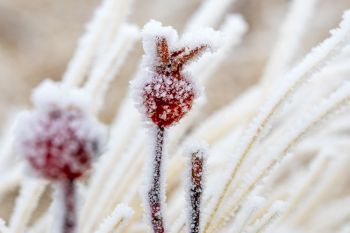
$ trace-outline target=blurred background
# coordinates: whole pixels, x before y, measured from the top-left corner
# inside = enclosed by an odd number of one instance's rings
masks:
[[[30,91],[43,80],[49,78],[56,80],[60,80],[75,50],[79,38],[83,33],[86,25],[92,17],[96,8],[101,2],[98,0],[0,0],[0,130],[6,126],[11,113],[23,107],[30,107]],[[247,22],[249,29],[242,42],[219,68],[206,87],[206,93],[208,101],[203,114],[205,116],[224,106],[249,87],[258,82],[264,70],[265,65],[275,44],[281,24],[285,18],[290,0],[236,0],[226,11],[230,13],[236,12],[241,14]],[[141,27],[151,19],[159,20],[165,25],[171,25],[181,32],[184,28],[186,22],[198,8],[203,1],[197,0],[134,0],[132,9],[128,21]],[[312,47],[316,45],[329,35],[329,30],[337,26],[343,11],[350,8],[350,0],[319,0],[315,12],[314,17],[300,42],[295,61],[296,62],[306,54]],[[143,51],[139,40],[118,76],[109,88],[108,95],[100,116],[101,120],[107,123],[111,122],[121,100],[125,95],[129,81],[133,78]],[[0,217],[8,221],[14,200],[11,196],[3,202],[9,205],[0,207]]]
[[[99,4],[100,0],[62,0],[58,1],[50,0],[0,0],[0,116],[1,128],[4,124],[7,114],[19,106],[28,105],[31,89],[44,79],[49,77],[56,80],[60,79],[74,51],[79,37],[84,31],[84,27],[93,15],[94,10]],[[221,68],[211,80],[207,88],[208,103],[205,111],[210,112],[223,105],[250,85],[258,80],[277,36],[279,26],[285,16],[289,0],[239,0],[226,11],[228,12],[238,12],[243,15],[249,26],[249,30],[242,43],[228,61],[223,63]],[[129,21],[141,26],[151,18],[162,21],[166,25],[172,25],[179,30],[183,29],[184,24],[198,7],[202,1],[198,0],[134,0],[133,9],[129,17]],[[328,31],[339,22],[342,11],[350,7],[350,0],[321,0],[317,7],[315,17],[302,41],[299,57],[306,53],[311,47],[319,42],[328,35]],[[123,67],[120,78],[116,78],[110,91],[106,107],[101,116],[104,121],[110,122],[121,98],[125,93],[128,82],[133,76],[137,62],[142,52],[140,41],[128,60],[128,66]]]

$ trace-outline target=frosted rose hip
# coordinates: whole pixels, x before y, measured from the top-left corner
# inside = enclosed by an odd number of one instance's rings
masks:
[[[61,86],[57,83],[47,81],[40,85],[33,94],[34,109],[25,113],[19,120],[17,126],[17,152],[27,160],[32,171],[42,177],[54,181],[69,180],[73,180],[83,175],[91,166],[92,161],[100,152],[104,137],[104,127],[86,110],[84,101],[87,99],[82,91]]]
[[[185,64],[197,57],[201,53],[208,48],[208,45],[199,45],[193,48],[185,47],[173,50],[170,50],[166,37],[157,37],[155,42],[156,52],[156,60],[151,68],[152,73],[151,76],[150,81],[146,82],[142,90],[142,94],[143,104],[145,107],[147,117],[155,124],[159,127],[167,127],[177,122],[191,109],[194,99],[196,96],[194,85],[188,77],[190,74],[183,74],[183,68]]]
[[[93,139],[85,138],[77,133],[79,125],[83,124],[84,117],[77,109],[57,110],[50,111],[45,117],[32,121],[33,127],[37,128],[37,132],[33,132],[32,137],[26,139],[22,142],[23,146],[28,149],[23,154],[35,172],[44,177],[51,180],[74,179],[80,177],[84,172],[90,168],[92,159],[98,151],[98,145],[97,141]]]

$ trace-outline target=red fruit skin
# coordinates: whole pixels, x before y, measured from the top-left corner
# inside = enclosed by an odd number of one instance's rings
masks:
[[[193,89],[193,84],[184,77],[176,78],[170,76],[160,75],[155,75],[150,82],[145,85],[142,93],[147,116],[156,125],[161,128],[165,128],[170,126],[179,121],[192,107],[193,101],[195,97],[195,93]]]
[[[82,114],[81,114],[75,109],[71,110],[55,110],[50,112],[47,117],[41,119],[36,122],[36,127],[40,128],[39,133],[33,132],[33,135],[28,139],[23,142],[25,148],[27,148],[24,155],[32,168],[36,173],[45,178],[53,181],[64,180],[72,180],[78,178],[83,175],[85,171],[91,167],[91,160],[97,150],[97,145],[96,141],[82,138],[77,135],[77,122],[83,120]]]

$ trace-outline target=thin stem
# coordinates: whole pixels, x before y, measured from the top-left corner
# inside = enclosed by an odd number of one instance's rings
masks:
[[[203,182],[203,158],[202,156],[198,156],[200,152],[196,152],[192,154],[191,159],[191,177],[190,196],[191,208],[190,229],[190,233],[199,233],[200,231],[200,222],[201,204],[201,200],[203,188],[202,184]]]
[[[76,224],[76,214],[75,197],[76,193],[75,186],[75,180],[71,179],[72,180],[66,180],[62,182],[62,191],[63,197],[62,197],[64,209],[62,227],[62,233],[73,233],[75,232]]]
[[[148,196],[150,208],[150,212],[151,222],[153,229],[154,233],[164,233],[164,227],[162,209],[161,202],[162,204],[162,193],[164,193],[164,188],[162,185],[162,180],[161,173],[163,152],[164,140],[164,133],[165,129],[161,127],[156,127],[156,135],[154,155],[152,180],[151,182],[151,186],[148,192]]]

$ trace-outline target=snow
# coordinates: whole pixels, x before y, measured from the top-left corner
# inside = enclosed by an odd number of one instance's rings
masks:
[[[190,138],[189,140],[188,138],[185,144],[183,154],[187,157],[193,158],[192,157],[195,153],[195,156],[201,159],[207,159],[209,155],[209,146],[207,142],[202,140],[197,140],[193,138]]]
[[[224,40],[224,34],[220,32],[216,31],[211,28],[201,28],[184,34],[179,42],[178,47],[187,47],[191,49],[203,44],[208,45],[208,49],[212,52],[216,52],[221,46]]]
[[[38,87],[34,89],[31,99],[34,106],[38,111],[49,112],[54,108],[64,109],[69,107],[74,106],[85,112],[87,112],[89,108],[90,98],[88,94],[82,90],[75,88],[70,88],[58,82],[54,82],[51,80],[44,80]]]

